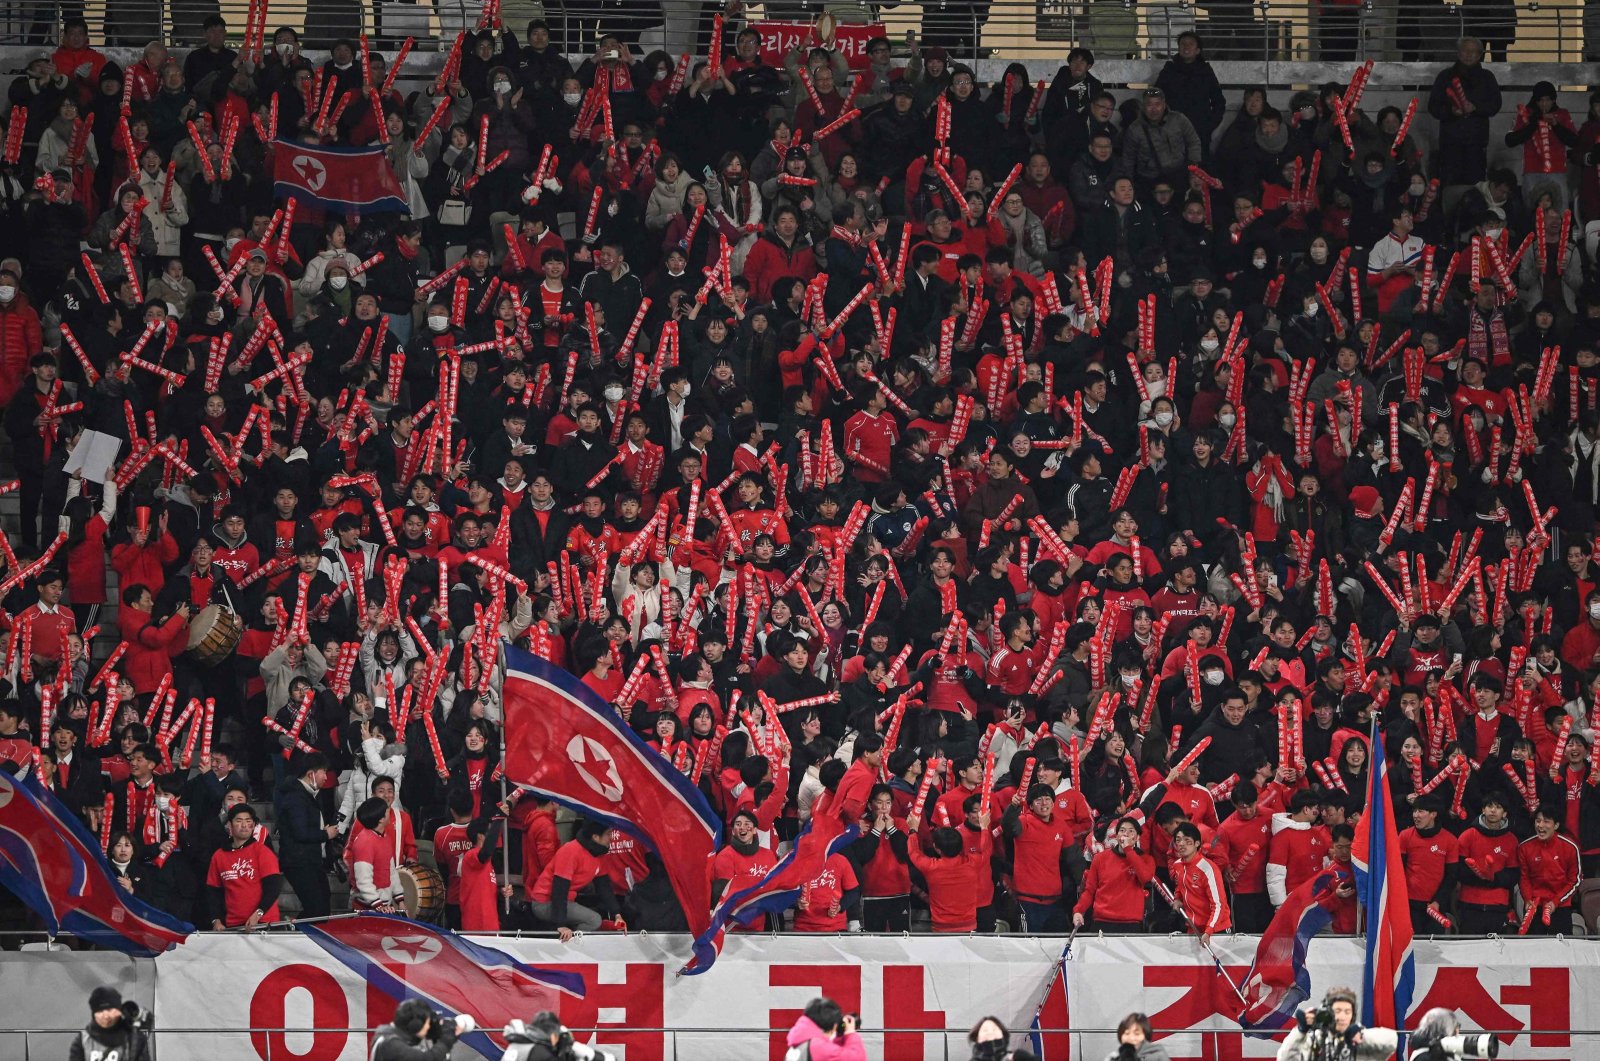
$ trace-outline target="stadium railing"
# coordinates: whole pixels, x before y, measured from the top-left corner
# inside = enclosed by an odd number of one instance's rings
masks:
[[[608,1027],[598,1028],[568,1028],[579,1042],[589,1041],[591,1034],[600,1049],[616,1039],[643,1035],[662,1036],[662,1061],[695,1061],[703,1056],[708,1044],[724,1037],[748,1041],[753,1037],[785,1035],[789,1027],[692,1028]],[[288,1061],[305,1057],[305,1040],[317,1034],[365,1036],[373,1029],[324,1027],[199,1028],[162,1028],[158,1022],[153,1035],[158,1053],[163,1041],[194,1036],[226,1036],[229,1041],[250,1035],[253,1056],[265,1061]],[[72,1036],[59,1029],[7,1029],[0,1032],[0,1044],[21,1039],[21,1051],[10,1045],[5,1055],[18,1061],[58,1061],[63,1040]],[[970,1055],[966,1029],[867,1029],[862,1032],[869,1057],[883,1057],[883,1036],[897,1034],[942,1035],[942,1061],[962,1061]],[[1012,1028],[1014,1046],[1024,1043],[1030,1034],[1073,1037],[1072,1056],[1082,1056],[1085,1037],[1116,1037],[1115,1028]],[[1234,1038],[1254,1034],[1239,1028],[1170,1029],[1157,1027],[1152,1030],[1160,1040],[1169,1036]],[[1596,1038],[1600,1033],[1560,1029],[1472,1029],[1476,1032],[1488,1032],[1500,1037],[1551,1035]]]
[[[1452,58],[1455,39],[1469,33],[1491,41],[1491,60],[1548,63],[1600,59],[1600,7],[1567,0],[1518,0],[1509,23],[1501,14],[1459,4],[1432,5],[1419,14],[1401,13],[1402,0],[1364,0],[1352,6],[1325,6],[1305,0],[1241,0],[1196,4],[1186,0],[979,0],[925,0],[884,9],[870,0],[791,0],[746,5],[749,20],[812,21],[826,10],[843,23],[880,22],[898,50],[905,50],[907,30],[949,47],[955,58],[1058,59],[1073,45],[1087,45],[1102,59],[1162,59],[1173,52],[1177,35],[1192,28],[1203,34],[1210,58],[1283,62],[1352,59],[1440,61]],[[81,14],[89,21],[94,45],[140,46],[155,37],[183,47],[198,43],[203,18],[218,11],[228,20],[231,38],[242,38],[249,0],[119,0],[112,15],[109,0],[3,0],[0,4],[0,46],[52,42],[61,18]],[[364,32],[388,46],[408,35],[416,36],[424,50],[475,27],[482,4],[474,0],[437,0],[433,3],[345,0],[277,0],[268,8],[268,29],[289,25],[305,34],[307,49],[323,48],[334,39]],[[591,49],[597,29],[619,29],[639,39],[645,51],[660,38],[665,17],[660,0],[502,0],[506,24],[519,33],[530,17],[547,17],[557,43],[577,54]],[[665,0],[674,17],[697,17],[701,4]]]

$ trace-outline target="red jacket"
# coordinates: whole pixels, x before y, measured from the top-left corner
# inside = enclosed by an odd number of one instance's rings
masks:
[[[1510,882],[1515,880],[1518,865],[1519,843],[1508,827],[1496,832],[1485,831],[1481,823],[1468,828],[1457,838],[1461,879],[1460,900],[1465,903],[1502,906],[1510,903]]]
[[[794,277],[808,283],[819,271],[814,247],[808,239],[797,236],[792,247],[785,248],[775,234],[768,232],[757,239],[748,253],[743,273],[751,286],[751,296],[754,301],[764,303],[771,300],[772,285],[781,278]]]
[[[119,669],[139,694],[154,692],[164,675],[170,673],[173,659],[187,647],[187,620],[176,613],[158,626],[150,622],[150,614],[128,607],[121,607],[117,611],[119,633],[128,646]]]
[[[0,405],[8,404],[28,374],[30,358],[42,349],[42,330],[37,312],[32,308],[26,295],[19,290],[10,303],[0,305]]]
[[[829,805],[829,809],[837,812],[846,826],[857,824],[865,808],[872,788],[877,782],[876,772],[863,760],[857,760],[846,772],[839,784]]]
[[[1221,870],[1202,854],[1197,854],[1192,861],[1174,863],[1172,870],[1175,893],[1182,904],[1193,931],[1200,934],[1213,934],[1231,928],[1231,913]]]
[[[1580,854],[1577,845],[1565,835],[1558,833],[1546,841],[1534,836],[1522,842],[1518,851],[1518,863],[1520,871],[1520,889],[1527,903],[1542,903],[1553,900],[1559,907],[1570,903],[1577,889],[1581,876],[1579,868]]]
[[[119,543],[111,549],[111,565],[118,574],[120,587],[124,589],[134,584],[142,584],[155,594],[165,582],[165,566],[177,563],[179,552],[176,540],[169,534],[162,534],[159,539],[150,541],[141,548],[129,542]]]
[[[1085,876],[1079,898],[1074,908],[1077,913],[1092,914],[1093,921],[1135,923],[1143,920],[1146,896],[1146,887],[1154,875],[1155,863],[1151,856],[1136,849],[1127,853],[1107,847],[1095,856]]]
[[[106,521],[100,512],[96,511],[85,526],[83,541],[67,550],[68,596],[73,605],[105,603],[105,558],[104,539],[108,529]]]
[[[1218,827],[1213,844],[1206,852],[1226,871],[1235,869],[1236,875],[1231,888],[1235,894],[1260,894],[1266,892],[1266,869],[1270,851],[1270,813],[1264,812],[1247,821],[1236,813],[1232,815]],[[1253,854],[1248,853],[1253,845],[1256,849]]]
[[[977,928],[977,897],[979,876],[987,869],[987,858],[966,848],[955,858],[934,857],[924,854],[919,843],[913,842],[908,849],[911,860],[927,882],[931,916],[935,932],[972,932]]]
[[[1286,813],[1274,814],[1272,821],[1272,836],[1267,873],[1267,891],[1275,906],[1281,904],[1289,893],[1320,871],[1330,847],[1328,830],[1316,824],[1296,822]]]

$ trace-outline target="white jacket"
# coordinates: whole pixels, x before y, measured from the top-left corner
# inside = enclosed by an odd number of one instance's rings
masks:
[[[406,759],[403,752],[396,755],[384,755],[385,744],[380,737],[370,737],[362,743],[362,763],[344,773],[341,777],[342,796],[339,811],[341,829],[347,833],[353,827],[356,809],[374,794],[372,790],[378,778],[387,778],[393,781],[396,792],[396,805],[404,807],[401,797],[402,775]]]
[[[1360,1043],[1349,1045],[1339,1041],[1330,1055],[1326,1055],[1326,1061],[1382,1061],[1394,1053],[1398,1045],[1398,1034],[1390,1028],[1363,1028]],[[1312,1061],[1312,1040],[1296,1027],[1291,1029],[1277,1054],[1277,1061]]]

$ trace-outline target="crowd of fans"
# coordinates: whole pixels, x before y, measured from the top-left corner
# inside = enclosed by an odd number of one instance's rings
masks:
[[[1078,47],[1039,98],[1019,64],[990,86],[931,45],[900,67],[883,39],[855,72],[827,39],[770,62],[746,28],[689,65],[609,35],[574,69],[544,27],[474,34],[409,96],[387,81],[384,57],[347,42],[313,65],[284,28],[255,56],[235,52],[217,18],[181,62],[154,43],[125,71],[88,46],[81,21],[10,86],[0,204],[14,256],[0,263],[0,389],[22,514],[4,558],[8,697],[0,702],[0,760],[39,774],[101,840],[126,889],[201,926],[239,927],[331,910],[330,876],[345,877],[356,909],[399,906],[405,869],[432,861],[447,880],[447,918],[466,928],[684,926],[657,856],[599,822],[557,823],[555,804],[502,787],[501,637],[575,674],[703,792],[728,831],[711,869],[716,895],[759,879],[819,803],[862,830],[800,894],[793,930],[1126,930],[1258,931],[1293,891],[1348,854],[1366,799],[1377,720],[1417,927],[1424,930],[1569,932],[1581,878],[1600,852],[1595,736],[1600,610],[1591,541],[1600,489],[1600,298],[1584,223],[1600,220],[1600,94],[1577,123],[1541,83],[1494,146],[1489,120],[1510,106],[1469,38],[1414,111],[1364,109],[1364,75],[1290,96],[1248,88],[1233,115],[1192,33],[1150,89],[1111,92]],[[272,154],[289,141],[382,148],[410,212],[342,215],[274,199]],[[1355,930],[1354,901],[1341,883],[1336,930]],[[110,474],[90,471],[108,439],[120,447]],[[92,634],[113,585],[116,617]]]

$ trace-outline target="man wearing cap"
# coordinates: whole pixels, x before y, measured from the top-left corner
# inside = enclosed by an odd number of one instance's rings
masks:
[[[115,987],[101,986],[92,991],[88,1001],[92,1019],[73,1041],[69,1051],[69,1061],[148,1061],[149,1055],[147,1032],[132,1025],[125,1010],[121,994]]]
[[[206,875],[206,896],[213,930],[242,927],[253,928],[260,923],[280,920],[278,898],[283,882],[277,857],[267,845],[259,841],[256,836],[257,816],[249,803],[238,803],[226,813],[229,844],[212,855]]]
[[[923,128],[921,113],[915,106],[916,88],[905,79],[895,80],[890,90],[890,105],[876,108],[867,114],[863,122],[862,175],[863,181],[876,181],[884,177],[894,181],[900,179],[913,159],[920,153]]]
[[[236,310],[242,320],[260,311],[269,314],[281,329],[287,334],[291,322],[285,286],[280,276],[268,272],[268,259],[265,251],[258,247],[249,252],[243,277],[236,282],[236,292],[241,300]]]
[[[1142,113],[1128,128],[1123,137],[1124,164],[1142,188],[1148,188],[1160,177],[1187,186],[1187,165],[1201,165],[1203,148],[1199,135],[1190,120],[1181,113],[1170,112],[1164,91],[1156,86],[1144,90]]]

